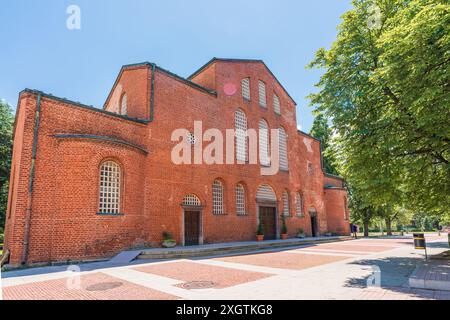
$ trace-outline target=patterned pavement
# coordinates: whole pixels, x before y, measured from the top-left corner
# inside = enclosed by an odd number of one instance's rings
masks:
[[[412,239],[388,238],[384,239],[376,238],[305,246],[273,252],[264,252],[201,258],[190,260],[162,261],[137,261],[128,265],[114,266],[105,264],[81,265],[83,272],[77,273],[67,271],[62,267],[53,267],[14,271],[2,274],[3,299],[10,300],[30,299],[39,300],[135,300],[210,299],[346,299],[382,299],[386,300],[407,299],[437,299],[450,300],[450,292],[414,290],[407,287],[407,279],[417,264],[423,260],[422,252],[413,250]],[[436,235],[426,236],[430,246],[430,253],[438,253],[449,249],[445,242],[447,235],[443,234],[440,238]]]

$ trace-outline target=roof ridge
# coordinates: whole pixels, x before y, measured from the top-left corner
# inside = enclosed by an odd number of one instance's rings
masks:
[[[213,57],[212,59],[198,69],[192,74],[188,77],[186,78],[189,80],[199,74],[204,70],[211,64],[217,61],[226,62],[234,62],[255,63],[262,63],[271,75],[292,101],[296,106],[297,104],[296,102],[285,88],[278,79],[268,67],[265,62],[261,59],[253,59],[221,58]]]
[[[43,97],[56,101],[74,106],[105,114],[111,116],[119,118],[130,121],[146,124],[149,122],[144,119],[129,117],[125,115],[122,115],[108,111],[95,107],[92,105],[87,105],[77,101],[70,100],[66,98],[56,96],[50,93],[46,93],[39,90],[26,88],[20,92],[19,96],[25,92],[37,95],[41,95]]]

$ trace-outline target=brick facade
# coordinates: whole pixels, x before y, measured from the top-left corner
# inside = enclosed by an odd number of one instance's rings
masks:
[[[350,232],[347,219],[346,194],[341,178],[324,175],[321,165],[320,142],[297,129],[295,103],[262,61],[214,59],[187,80],[150,63],[124,66],[121,71],[102,110],[77,103],[32,90],[25,90],[20,94],[15,126],[11,181],[5,235],[5,248],[10,250],[10,265],[109,257],[123,249],[159,245],[164,231],[170,232],[180,245],[184,243],[184,216],[183,197],[193,193],[201,200],[200,228],[200,243],[254,240],[258,221],[257,189],[262,184],[268,184],[275,190],[277,214],[282,212],[282,192],[289,190],[290,214],[286,221],[290,238],[295,236],[301,227],[307,235],[311,234],[311,214],[317,215],[318,233],[346,234]],[[271,128],[284,128],[287,134],[289,169],[272,176],[262,176],[260,164],[208,165],[175,165],[171,160],[172,149],[178,142],[171,141],[172,131],[183,127],[193,133],[195,121],[202,121],[203,130],[217,128],[225,134],[225,129],[234,129],[234,115],[238,108],[246,114],[249,128],[257,129],[260,119],[265,119]],[[106,160],[112,160],[121,167],[120,215],[99,214],[99,167]],[[212,182],[218,178],[224,185],[224,215],[212,215]],[[239,182],[245,187],[247,216],[236,215],[235,187]],[[266,83],[267,108],[260,107],[258,101],[258,79]],[[251,101],[244,101],[241,94],[241,79],[250,77]],[[275,114],[273,108],[273,94],[278,95],[281,106],[281,115]],[[302,195],[302,216],[296,216],[296,192]],[[127,97],[127,115],[119,115],[121,99],[125,93]],[[235,94],[225,93],[224,87],[235,88]]]

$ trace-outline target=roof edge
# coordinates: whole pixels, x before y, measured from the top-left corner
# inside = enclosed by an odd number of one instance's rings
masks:
[[[206,88],[176,74],[157,65],[157,64],[146,61],[144,62],[136,63],[123,65],[120,70],[112,87],[103,105],[103,109],[105,109],[107,104],[109,101],[116,86],[124,71],[128,69],[143,67],[150,68],[148,67],[154,66],[158,70],[171,76],[197,89],[209,94],[217,95],[216,91]]]
[[[220,58],[214,57],[188,77],[187,78],[188,80],[192,80],[191,79],[199,74],[213,63],[218,62],[216,61],[225,62],[231,62],[252,63],[262,63],[271,75],[276,81],[283,90],[296,106],[297,104],[296,102],[289,93],[270,69],[263,60],[259,59],[248,59],[226,58]]]
[[[136,149],[144,153],[144,154],[148,154],[148,151],[144,148],[140,146],[130,142],[121,139],[113,138],[115,137],[88,134],[66,133],[61,133],[63,134],[56,134],[52,135],[56,138],[61,139],[75,139],[94,140],[106,142],[123,145],[129,147]]]
[[[20,92],[19,97],[23,93],[29,93],[37,95],[41,95],[43,97],[60,102],[71,105],[89,110],[118,118],[125,120],[134,122],[142,124],[148,124],[148,121],[144,119],[134,118],[123,115],[118,114],[101,109],[95,107],[91,105],[82,104],[82,103],[63,98],[47,93],[38,90],[26,88]]]
[[[298,133],[299,133],[306,136],[319,142],[322,142],[322,140],[311,135],[301,130],[297,129]]]

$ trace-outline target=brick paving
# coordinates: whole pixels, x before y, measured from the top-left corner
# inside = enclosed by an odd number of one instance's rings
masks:
[[[354,245],[349,245],[329,244],[324,244],[324,245],[320,247],[324,249],[329,249],[341,251],[346,251],[353,252],[351,251],[363,252],[367,252],[374,253],[386,251],[391,250],[396,248],[397,247],[387,246],[376,246]]]
[[[347,257],[337,256],[321,256],[309,254],[297,254],[291,253],[280,252],[276,253],[265,253],[241,256],[227,257],[215,259],[221,261],[248,264],[267,267],[288,269],[293,270],[300,270],[347,259]]]
[[[3,288],[3,298],[6,300],[171,300],[178,299],[178,297],[151,289],[142,287],[98,272],[91,274],[80,276],[80,285],[78,289],[74,280],[67,277],[59,279],[14,286]],[[72,284],[69,288],[68,284]]]
[[[450,300],[450,291],[434,291],[408,288],[408,279],[417,264],[423,262],[423,251],[414,250],[411,239],[392,239],[366,239],[328,244],[321,244],[270,252],[198,258],[194,260],[162,261],[142,261],[116,266],[106,263],[87,264],[81,265],[81,289],[68,289],[68,275],[64,266],[39,268],[2,273],[3,298],[9,300],[18,299],[48,300],[62,299],[76,300],[131,299],[135,300],[206,299],[243,300],[266,299],[346,299],[369,300]],[[440,240],[429,248],[430,256],[448,250],[446,234],[439,238],[435,236],[426,236],[429,242]],[[200,290],[180,285],[194,281],[213,282],[213,287]],[[380,272],[380,280],[377,286],[369,286],[367,280],[371,278],[376,267]]]
[[[199,281],[214,282],[214,288],[224,288],[262,279],[273,275],[270,274],[238,270],[221,267],[213,266],[192,262],[183,262],[178,262],[133,268],[138,271],[162,276],[179,280],[185,282]]]

